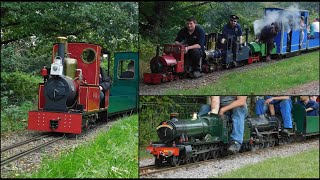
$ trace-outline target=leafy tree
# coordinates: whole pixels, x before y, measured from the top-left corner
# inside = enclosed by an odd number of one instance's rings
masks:
[[[7,57],[1,54],[2,61],[12,62],[10,57],[19,58],[21,50],[25,51],[30,64],[35,64],[39,63],[39,57],[45,62],[50,62],[50,56],[52,48],[52,44],[56,42],[56,36],[64,36],[68,37],[68,41],[86,42],[98,44],[108,48],[111,52],[122,51],[138,51],[138,2],[3,2],[1,6],[1,51],[6,53]],[[17,70],[31,72],[31,69],[22,69]],[[4,71],[9,71],[12,69],[1,69]],[[6,48],[11,48],[11,50],[6,50]],[[14,61],[19,66],[19,62]],[[9,51],[12,54],[8,55]]]

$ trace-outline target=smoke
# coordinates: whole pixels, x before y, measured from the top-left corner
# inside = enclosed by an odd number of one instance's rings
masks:
[[[291,24],[293,30],[295,30],[299,28],[300,16],[300,12],[299,8],[297,4],[295,4],[285,9],[283,10],[285,11],[267,11],[266,15],[261,19],[257,20],[256,20],[253,22],[254,26],[254,31],[255,35],[259,34],[264,26],[269,25],[271,25],[272,22],[276,22],[279,25],[284,24],[285,29],[283,30],[288,31],[289,29],[288,24]]]

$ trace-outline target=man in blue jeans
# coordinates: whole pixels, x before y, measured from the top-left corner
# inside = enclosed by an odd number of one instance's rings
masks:
[[[231,144],[229,148],[228,147],[228,151],[234,154],[238,152],[240,150],[242,142],[243,142],[244,128],[244,121],[247,116],[248,112],[247,106],[246,102],[247,96],[222,96],[218,99],[217,100],[216,96],[211,96],[211,101],[210,105],[208,104],[202,106],[199,111],[198,115],[201,116],[205,114],[212,113],[216,112],[216,109],[219,109],[219,115],[229,117],[229,119],[232,119],[233,125],[231,136]],[[215,107],[219,105],[221,107]],[[216,102],[219,101],[218,103]]]
[[[290,96],[265,96],[264,99],[259,99],[256,101],[256,105],[255,110],[257,115],[259,116],[264,115],[267,111],[269,109],[272,118],[274,116],[276,112],[281,113],[281,114],[283,121],[284,129],[282,129],[282,132],[289,134],[289,132],[292,128],[292,117],[291,113],[292,107],[292,102],[290,98]]]

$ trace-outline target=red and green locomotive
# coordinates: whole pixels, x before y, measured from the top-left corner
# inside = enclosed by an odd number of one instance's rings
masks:
[[[138,68],[135,69],[135,76],[128,78],[120,78],[120,74],[125,70],[125,65],[132,61],[136,67],[138,66],[138,57],[137,53],[129,52],[115,53],[114,76],[112,87],[104,92],[104,98],[100,101],[100,89],[99,84],[101,60],[108,59],[108,69],[107,74],[110,79],[110,54],[102,53],[102,47],[96,44],[72,42],[68,43],[66,37],[58,37],[59,43],[53,46],[52,63],[50,68],[45,67],[41,70],[41,74],[44,78],[44,82],[39,84],[38,99],[38,110],[30,111],[28,119],[28,129],[38,131],[80,134],[83,128],[88,127],[90,123],[94,122],[98,119],[107,120],[108,116],[112,114],[128,111],[135,110],[137,106],[138,87]],[[130,89],[127,92],[121,91],[121,89]]]

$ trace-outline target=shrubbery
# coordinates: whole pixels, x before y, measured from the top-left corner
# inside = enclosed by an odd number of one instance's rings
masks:
[[[18,72],[8,73],[2,72],[1,75],[1,130],[2,132],[6,131],[10,131],[24,129],[27,125],[28,111],[32,110],[37,108],[37,103],[38,83],[42,82],[41,78],[33,75],[25,74],[27,73]]]

